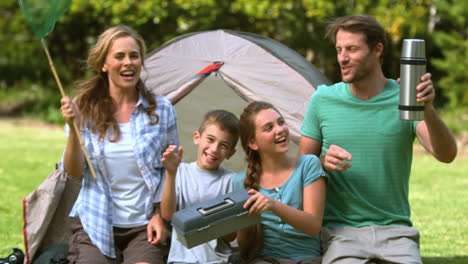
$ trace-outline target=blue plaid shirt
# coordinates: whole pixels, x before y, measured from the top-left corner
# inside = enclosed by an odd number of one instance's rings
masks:
[[[134,155],[146,185],[150,191],[151,197],[146,197],[145,208],[145,213],[148,220],[152,217],[154,203],[160,202],[163,188],[165,171],[161,162],[162,154],[169,145],[179,145],[176,118],[176,112],[170,101],[162,96],[156,96],[156,112],[159,116],[159,123],[155,125],[150,124],[151,120],[144,109],[149,103],[141,96],[130,116],[131,131],[135,141],[134,146]],[[69,216],[74,217],[79,216],[85,231],[89,236],[93,244],[98,247],[103,254],[112,258],[116,258],[115,251],[112,218],[112,198],[109,180],[104,162],[104,142],[98,138],[98,134],[91,132],[89,128],[85,127],[82,132],[82,138],[96,173],[96,180],[92,176],[89,168],[84,158],[84,171],[81,190]],[[63,170],[63,161],[60,166]]]

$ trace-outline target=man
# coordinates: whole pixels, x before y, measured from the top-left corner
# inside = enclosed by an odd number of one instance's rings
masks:
[[[397,81],[385,78],[381,68],[381,59],[385,44],[385,34],[383,28],[373,17],[366,15],[357,15],[335,19],[328,25],[327,36],[335,43],[342,76],[342,82],[326,87],[320,87],[311,98],[304,122],[301,129],[300,154],[312,153],[320,156],[323,165],[330,175],[327,191],[324,225],[321,236],[324,253],[323,263],[422,263],[419,251],[419,232],[411,226],[408,196],[408,189],[412,157],[412,146],[415,137],[439,161],[449,163],[456,157],[457,148],[453,135],[440,118],[433,105],[435,94],[430,73],[425,73],[417,87],[417,102],[424,102],[424,121],[399,121],[399,85]]]

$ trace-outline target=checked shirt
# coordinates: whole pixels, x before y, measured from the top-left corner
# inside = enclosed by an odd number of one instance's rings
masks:
[[[150,192],[151,197],[146,197],[145,206],[145,213],[148,220],[152,217],[154,203],[160,202],[164,180],[164,168],[161,162],[162,154],[169,145],[179,145],[175,110],[170,101],[162,96],[155,96],[157,106],[156,112],[159,116],[159,123],[155,125],[150,124],[151,120],[144,108],[148,106],[148,103],[141,95],[131,114],[130,122],[134,143],[134,155],[143,178]],[[104,142],[98,138],[98,134],[85,127],[82,132],[82,138],[96,173],[96,180],[92,176],[90,171],[85,161],[81,190],[69,216],[74,217],[79,216],[85,231],[89,236],[93,244],[98,247],[103,254],[112,258],[116,258],[115,251],[112,218],[112,197],[109,179],[107,175],[107,169],[104,163]],[[63,170],[63,158],[60,166]]]

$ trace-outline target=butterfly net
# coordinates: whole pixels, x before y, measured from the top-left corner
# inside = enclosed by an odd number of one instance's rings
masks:
[[[53,30],[55,23],[65,12],[69,7],[72,1],[73,0],[19,0],[19,4],[25,18],[26,22],[32,30],[36,36],[42,39]]]

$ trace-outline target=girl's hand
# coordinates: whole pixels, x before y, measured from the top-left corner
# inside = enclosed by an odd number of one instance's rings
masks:
[[[252,195],[245,203],[243,207],[245,208],[249,208],[249,215],[259,215],[263,212],[268,210],[273,211],[274,211],[276,202],[278,202],[276,200],[270,197],[264,195],[257,191],[256,190],[250,189],[248,192],[248,194]]]

